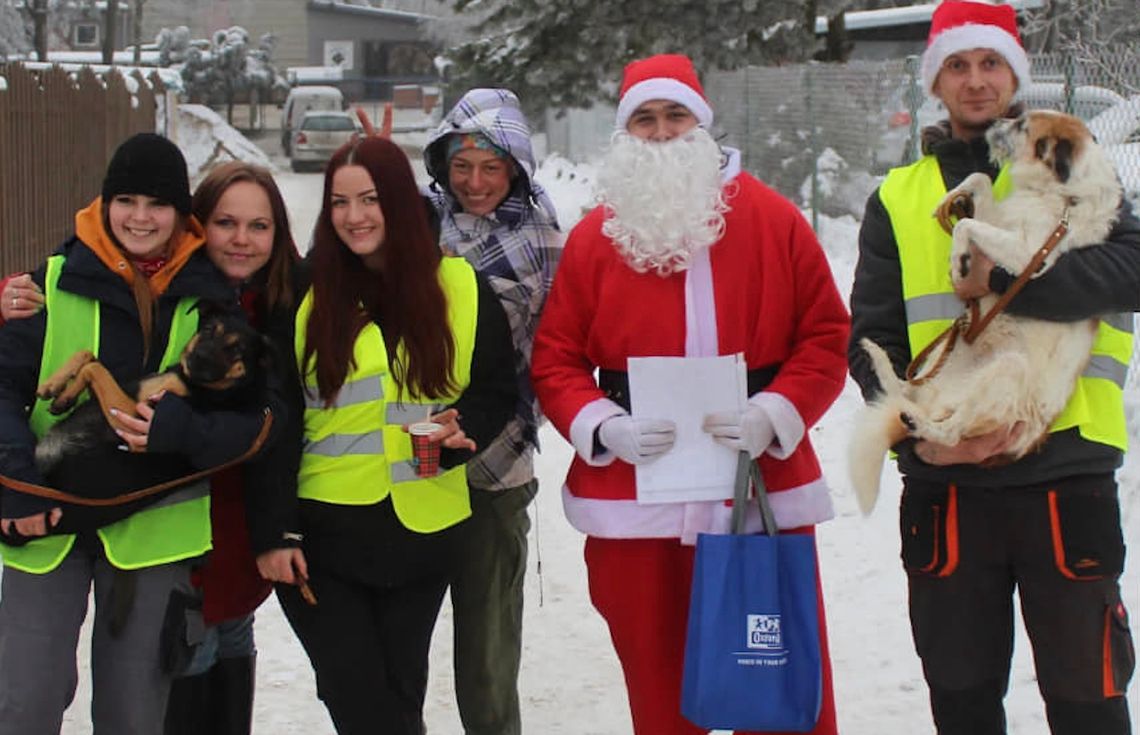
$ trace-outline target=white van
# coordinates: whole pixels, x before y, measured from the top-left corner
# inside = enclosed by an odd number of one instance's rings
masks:
[[[341,111],[345,109],[343,94],[337,87],[313,85],[315,86],[298,86],[291,89],[284,104],[281,119],[282,135],[281,140],[283,151],[286,156],[291,155],[291,141],[306,112],[313,111]]]

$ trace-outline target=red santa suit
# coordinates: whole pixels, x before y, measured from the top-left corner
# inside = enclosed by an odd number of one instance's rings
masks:
[[[765,410],[775,428],[776,442],[758,459],[780,527],[811,534],[811,526],[834,515],[827,488],[806,432],[840,393],[845,379],[849,319],[824,255],[808,223],[791,203],[747,173],[739,172],[738,154],[731,152],[723,193],[727,206],[724,235],[714,245],[698,252],[688,270],[663,277],[633,270],[602,230],[605,207],[596,208],[571,232],[534,342],[532,377],[544,413],[577,450],[562,494],[570,523],[588,535],[586,551],[592,601],[607,620],[625,672],[636,733],[701,733],[679,716],[681,670],[694,541],[698,532],[727,533],[731,510],[725,501],[645,505],[636,501],[634,467],[595,445],[596,430],[605,419],[627,412],[598,386],[594,369],[625,372],[628,357],[744,355],[751,376],[765,376],[763,389],[749,395],[749,403]],[[823,712],[815,734],[836,732],[825,637],[825,691]]]

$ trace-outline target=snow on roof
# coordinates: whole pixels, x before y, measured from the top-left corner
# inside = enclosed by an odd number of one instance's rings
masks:
[[[103,59],[101,51],[48,51],[48,62],[72,63],[93,65],[101,64]],[[159,62],[159,51],[144,48],[140,53],[140,65],[145,66],[156,66]],[[116,50],[113,54],[113,60],[116,65],[125,64],[134,64],[134,50]]]
[[[320,81],[333,81],[344,80],[343,68],[338,66],[301,66],[297,67],[288,67],[285,72],[286,79],[292,83],[299,84],[309,84]]]
[[[346,3],[339,0],[309,0],[310,7],[319,7],[333,11],[398,20],[417,21],[436,20],[435,16],[424,14],[377,7],[357,5]]]
[[[89,5],[72,0],[59,3],[59,6],[68,9],[87,9]],[[13,6],[17,8],[31,8],[30,0],[15,0]],[[130,3],[125,0],[119,0],[117,5],[119,9],[129,11],[131,8]],[[104,9],[108,6],[106,0],[98,0],[94,6],[97,9]]]
[[[903,7],[847,12],[844,16],[847,31],[872,28],[889,27],[925,23],[930,21],[932,14],[938,3],[928,3]],[[1019,11],[1044,7],[1046,0],[1009,0],[1007,3]],[[827,17],[819,16],[816,21],[815,31],[822,34],[827,32]]]

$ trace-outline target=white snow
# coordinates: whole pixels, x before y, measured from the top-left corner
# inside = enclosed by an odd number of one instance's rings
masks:
[[[175,139],[186,157],[189,175],[192,182],[204,175],[215,165],[232,160],[242,160],[268,167],[273,170],[274,166],[269,157],[260,149],[228,124],[223,117],[207,106],[198,104],[180,104]]]
[[[910,638],[904,575],[898,558],[897,475],[890,468],[878,506],[869,517],[861,517],[846,482],[845,449],[860,398],[850,380],[841,397],[810,434],[833,492],[838,517],[818,528],[822,575],[828,611],[840,730],[844,735],[909,735],[932,732],[925,687]],[[546,735],[623,735],[631,732],[621,673],[603,622],[589,604],[582,550],[583,537],[567,525],[561,510],[560,487],[572,454],[568,445],[547,424],[540,433],[543,450],[536,463],[541,489],[533,507],[520,685],[525,732]],[[311,667],[273,599],[257,615],[258,671],[255,730],[259,735],[322,734],[334,732],[323,706],[315,697]],[[452,694],[450,608],[446,601],[433,642],[425,716],[430,734],[449,735],[462,732]],[[1007,705],[1010,735],[1039,735],[1047,731],[1025,636],[1019,631]],[[550,156],[537,175],[557,203],[567,229],[591,200],[586,186],[594,172]],[[820,237],[842,294],[849,296],[859,223],[850,216],[834,218],[820,217]],[[321,175],[281,173],[276,176],[289,204],[297,240],[304,248],[320,205]],[[1119,475],[1125,539],[1135,539],[1140,531],[1140,470],[1133,454]],[[66,714],[63,734],[83,735],[91,732],[89,717],[88,637],[85,633],[80,653],[81,684],[75,702]],[[1134,611],[1140,606],[1140,575],[1133,561],[1121,579],[1125,602]],[[1136,686],[1130,697],[1133,727],[1138,727]],[[1139,434],[1135,411],[1130,412],[1130,435]],[[209,146],[199,141],[188,153],[197,157],[196,148]]]

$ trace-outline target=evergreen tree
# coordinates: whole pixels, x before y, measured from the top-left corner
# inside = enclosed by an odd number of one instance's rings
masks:
[[[4,60],[13,55],[24,54],[32,49],[26,24],[18,9],[9,2],[0,2],[0,60]]]
[[[447,74],[452,96],[474,86],[505,86],[517,92],[529,111],[585,106],[600,98],[613,98],[622,67],[631,60],[656,53],[671,52],[688,53],[699,70],[731,69],[750,64],[771,64],[809,60],[823,46],[813,33],[816,14],[841,10],[846,3],[836,0],[790,0],[778,3],[755,0],[621,0],[455,0],[456,11],[485,13],[474,33],[480,38],[452,47],[445,55],[450,63]]]
[[[1051,0],[1045,7],[1028,13],[1024,28],[1027,46],[1031,52],[1063,53],[1079,64],[1086,76],[1127,95],[1140,91],[1137,81],[1137,40],[1140,36],[1140,0]]]

